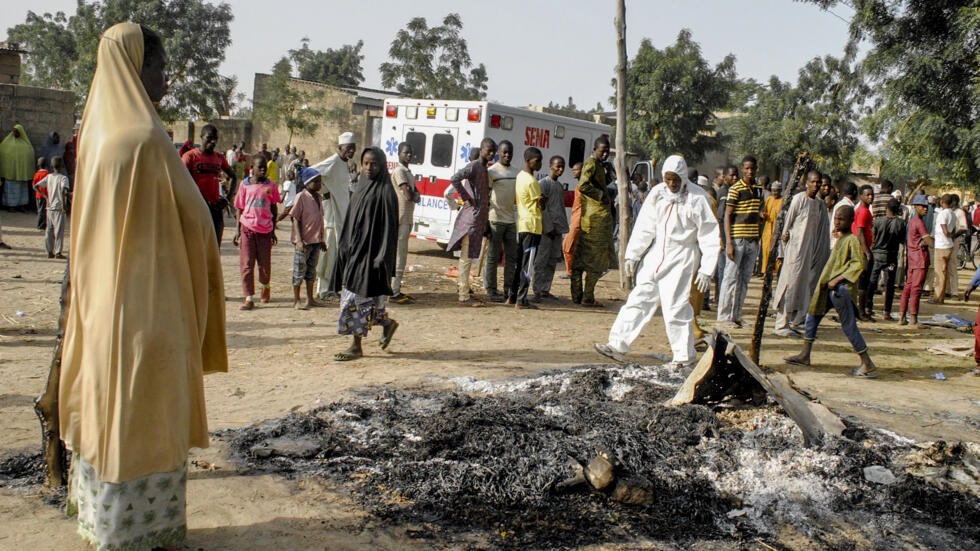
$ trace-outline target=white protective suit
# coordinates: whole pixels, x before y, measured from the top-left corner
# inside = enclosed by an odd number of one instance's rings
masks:
[[[332,290],[331,280],[337,256],[339,237],[344,224],[350,200],[350,174],[347,161],[343,160],[339,154],[335,154],[325,160],[311,167],[319,172],[322,177],[322,192],[325,198],[323,202],[324,234],[324,242],[327,250],[319,257],[316,269],[317,277],[317,295],[321,298],[325,298]]]
[[[650,191],[638,215],[625,254],[626,261],[641,261],[635,275],[636,285],[618,314],[609,334],[608,347],[624,355],[629,352],[631,343],[637,338],[658,308],[662,306],[666,331],[676,363],[689,363],[695,359],[694,339],[692,330],[693,310],[689,300],[691,284],[696,271],[709,277],[714,274],[720,250],[720,238],[717,220],[711,206],[710,196],[698,186],[688,181],[686,161],[676,154],[665,161],[661,172],[674,172],[684,183],[680,192],[673,194],[663,182]]]

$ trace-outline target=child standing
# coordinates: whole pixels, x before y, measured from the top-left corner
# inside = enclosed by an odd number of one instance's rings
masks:
[[[38,230],[44,231],[46,227],[46,212],[47,190],[41,183],[50,172],[45,167],[47,163],[45,157],[38,157],[36,164],[37,169],[32,180],[32,186],[34,190],[38,214],[36,226]]]
[[[239,213],[238,228],[233,243],[240,248],[240,266],[244,298],[240,310],[253,310],[255,289],[254,271],[257,262],[261,287],[261,302],[266,303],[270,302],[271,258],[272,246],[278,242],[275,233],[275,222],[280,199],[277,185],[266,177],[266,164],[264,158],[257,156],[253,158],[251,176],[245,178],[235,197],[235,206]]]
[[[319,305],[313,297],[313,287],[316,280],[316,269],[319,253],[325,250],[323,213],[319,192],[322,187],[322,176],[313,168],[300,168],[300,174],[308,181],[303,189],[295,198],[291,206],[292,228],[292,242],[295,246],[292,281],[294,293],[294,309],[303,310]],[[300,286],[305,281],[306,290],[306,303],[301,305],[300,300]]]
[[[854,214],[854,208],[844,204],[835,211],[833,223],[839,237],[821,275],[805,321],[805,331],[803,348],[799,354],[785,358],[786,363],[806,366],[810,365],[810,355],[819,324],[831,307],[837,311],[843,331],[861,360],[861,365],[851,372],[851,377],[874,378],[873,372],[876,368],[869,356],[867,346],[858,328],[856,321],[856,310],[853,297],[866,266],[864,246],[851,231]]]
[[[547,200],[543,196],[535,174],[542,168],[542,153],[537,147],[530,147],[524,152],[525,166],[516,178],[515,188],[517,208],[517,225],[519,246],[522,252],[521,263],[515,267],[515,272],[510,278],[516,288],[516,309],[537,309],[537,307],[529,302],[527,296],[531,281],[534,277],[535,256],[541,240],[543,224],[542,206]]]
[[[49,258],[64,259],[63,250],[63,245],[65,229],[67,198],[70,185],[62,157],[57,156],[51,158],[50,162],[52,170],[38,187],[43,187],[47,189],[47,197],[46,212],[47,222],[45,232],[45,247]]]

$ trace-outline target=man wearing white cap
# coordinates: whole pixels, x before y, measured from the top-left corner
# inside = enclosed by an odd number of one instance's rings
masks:
[[[628,276],[635,278],[636,286],[619,312],[610,332],[607,344],[595,343],[595,349],[604,356],[622,362],[631,345],[661,305],[667,334],[673,353],[672,367],[689,368],[695,360],[694,338],[692,330],[693,312],[689,299],[692,279],[702,293],[709,287],[715,270],[720,248],[718,223],[710,203],[710,198],[698,185],[688,182],[686,161],[680,155],[673,155],[664,162],[662,173],[664,182],[654,187],[648,195],[635,223],[625,254],[625,269]]]
[[[311,167],[321,174],[322,182],[325,253],[320,256],[317,265],[317,295],[321,300],[332,296],[336,298],[331,281],[337,256],[339,235],[344,225],[350,199],[350,176],[348,162],[357,150],[353,132],[346,132],[339,135],[337,153]]]

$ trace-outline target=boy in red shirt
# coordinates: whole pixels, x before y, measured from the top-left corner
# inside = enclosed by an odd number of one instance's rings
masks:
[[[272,246],[276,244],[275,225],[280,198],[277,184],[266,178],[266,166],[262,157],[254,157],[252,167],[252,175],[244,179],[235,197],[235,207],[238,212],[238,229],[232,243],[240,248],[240,266],[244,298],[241,310],[252,310],[254,306],[255,283],[254,278],[254,269],[257,262],[261,287],[261,302],[266,303],[270,302],[271,260]]]
[[[859,188],[858,202],[854,212],[854,218],[851,228],[851,233],[857,237],[866,260],[866,266],[858,283],[858,295],[859,317],[861,321],[871,321],[871,298],[873,291],[871,284],[872,258],[871,248],[873,241],[872,227],[873,223],[873,218],[870,207],[874,200],[874,189],[869,185],[864,185]]]
[[[224,155],[214,150],[218,140],[218,129],[214,126],[209,124],[202,127],[200,148],[191,149],[182,155],[182,160],[193,178],[209,208],[218,244],[220,248],[224,225],[223,214],[228,202],[221,192],[220,176],[223,172],[231,181],[230,189],[234,190],[236,179]]]

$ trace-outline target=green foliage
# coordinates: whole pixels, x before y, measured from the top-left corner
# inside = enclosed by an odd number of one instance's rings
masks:
[[[73,90],[79,99],[79,106],[83,106],[95,69],[98,43],[102,32],[116,23],[130,21],[143,24],[157,31],[163,39],[168,59],[167,68],[170,90],[161,107],[161,115],[166,121],[182,117],[208,119],[218,114],[226,99],[218,69],[231,42],[229,25],[233,18],[230,5],[226,3],[211,4],[201,0],[107,0],[91,2],[79,1],[76,15],[68,17],[63,13],[38,15],[28,11],[26,21],[8,29],[8,40],[21,43],[29,52],[24,68],[24,84]]]
[[[829,57],[815,58],[800,70],[796,86],[772,76],[767,86],[760,86],[751,81],[743,83],[738,87],[744,95],[744,103],[723,127],[732,135],[732,146],[736,151],[753,154],[768,164],[784,167],[792,167],[800,151],[808,150],[821,171],[840,177],[849,172],[853,156],[858,147],[858,122],[862,113],[863,98],[870,92],[850,61]]]
[[[874,93],[871,114],[863,124],[869,138],[877,142],[887,170],[898,170],[917,178],[925,177],[975,186],[980,182],[980,4],[975,0],[948,0],[929,2],[918,0],[852,0],[847,3],[856,10],[850,28],[853,44],[864,40],[871,48],[861,67]],[[825,8],[839,3],[832,0],[808,0]]]
[[[287,128],[289,132],[289,144],[294,136],[305,136],[314,134],[322,122],[328,118],[328,111],[317,106],[318,100],[323,96],[322,92],[301,88],[292,78],[292,67],[288,58],[284,57],[274,65],[272,74],[264,82],[261,98],[255,97],[253,109],[254,117],[271,128]]]
[[[628,148],[644,157],[659,160],[676,153],[682,153],[690,165],[702,161],[707,151],[720,148],[725,141],[723,136],[713,130],[716,120],[716,113],[728,105],[735,76],[735,58],[731,54],[713,68],[702,58],[700,47],[693,39],[689,30],[682,28],[675,43],[662,50],[656,49],[647,38],[643,40],[635,57],[629,65],[627,76],[627,140]]]
[[[359,86],[364,80],[361,64],[364,57],[361,53],[363,41],[359,40],[356,45],[345,45],[336,50],[329,48],[325,51],[316,51],[309,48],[309,38],[303,37],[301,48],[289,51],[289,56],[296,67],[300,79],[313,81],[341,87],[350,86]]]
[[[601,103],[597,103],[593,109],[587,110],[581,109],[576,106],[572,97],[569,97],[566,105],[562,106],[555,102],[551,102],[543,108],[543,112],[589,121],[593,121],[593,114],[597,113],[601,113],[603,110]]]
[[[478,100],[486,97],[488,75],[482,63],[474,67],[468,51],[466,40],[462,38],[462,20],[458,14],[450,13],[444,18],[441,26],[429,28],[425,18],[417,17],[409,21],[405,28],[399,31],[392,42],[389,51],[390,62],[383,63],[379,68],[382,78],[382,85],[388,88],[394,87],[398,92],[409,97],[466,100]]]

